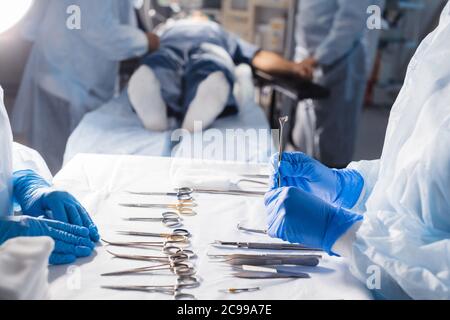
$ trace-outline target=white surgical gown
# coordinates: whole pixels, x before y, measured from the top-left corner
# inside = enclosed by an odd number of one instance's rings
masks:
[[[351,167],[359,170],[366,180],[365,193],[356,209],[364,214],[365,220],[357,234],[357,239],[353,247],[352,271],[361,281],[368,282],[377,295],[385,298],[450,299],[450,58],[450,2],[442,14],[439,27],[425,39],[418,49],[410,64],[404,85],[392,110],[382,157],[378,161],[353,163]],[[371,275],[379,276],[381,282],[377,283]]]
[[[104,0],[100,1],[84,0],[36,0],[33,8],[25,21],[24,30],[26,38],[34,42],[15,105],[12,118],[12,124],[14,133],[43,155],[53,172],[57,171],[61,167],[66,141],[85,113],[95,109],[113,97],[118,73],[119,61],[145,54],[148,48],[148,43],[145,33],[138,29],[132,0]],[[73,29],[77,16],[80,29]],[[79,11],[70,11],[79,7]]]
[[[48,258],[53,248],[53,240],[47,237],[37,238],[18,238],[9,240],[0,246],[0,299],[39,299],[48,298],[48,282],[47,278],[48,272]],[[16,170],[33,169],[47,179],[51,179],[50,173],[42,159],[36,152],[25,147],[13,143],[11,130],[7,113],[3,101],[3,91],[0,85],[0,218],[11,215],[13,210],[12,199],[12,172]]]
[[[373,0],[299,0],[296,33],[296,60],[300,61],[306,58],[313,57],[318,61],[321,67],[316,73],[314,81],[330,89],[330,98],[323,100],[305,100],[298,104],[296,122],[293,133],[293,141],[300,150],[313,156],[330,166],[346,166],[352,159],[356,139],[357,125],[363,101],[366,84],[366,52],[363,41],[367,29],[366,22],[368,17],[366,10]]]

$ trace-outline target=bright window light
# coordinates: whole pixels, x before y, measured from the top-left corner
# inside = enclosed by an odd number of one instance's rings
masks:
[[[31,6],[33,0],[0,0],[0,34],[5,31],[9,29],[22,19],[25,15]]]

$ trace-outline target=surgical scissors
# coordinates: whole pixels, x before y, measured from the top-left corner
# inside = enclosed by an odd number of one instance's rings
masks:
[[[143,273],[156,271],[169,270],[178,276],[182,277],[191,276],[195,275],[196,271],[192,264],[188,262],[188,255],[176,254],[178,255],[168,255],[169,261],[165,263],[153,266],[149,266],[143,267],[124,270],[115,272],[104,273],[100,276],[115,276],[122,275]]]
[[[196,215],[196,212],[192,209],[198,205],[191,200],[179,200],[179,202],[174,204],[159,204],[137,203],[124,203],[118,204],[123,207],[148,209],[155,208],[172,209],[183,215]]]
[[[152,196],[173,196],[177,197],[178,200],[188,200],[193,201],[194,199],[192,196],[193,190],[189,188],[180,188],[175,190],[175,192],[138,192],[128,191],[127,193],[135,195]]]
[[[181,242],[188,242],[190,237],[191,237],[191,233],[188,231],[184,229],[176,229],[171,233],[152,233],[148,232],[128,231],[117,231],[118,234],[124,235],[135,236],[146,237],[150,237],[165,238],[170,241]]]
[[[195,299],[194,295],[182,293],[181,290],[186,289],[194,289],[200,287],[200,282],[197,277],[191,276],[187,276],[185,277],[178,277],[176,285],[135,285],[113,286],[102,286],[103,289],[119,290],[124,291],[154,292],[159,293],[171,295],[177,300],[186,299]]]
[[[139,255],[134,255],[120,254],[112,252],[108,250],[106,251],[111,255],[116,258],[129,260],[146,261],[153,261],[162,262],[173,261],[181,259],[185,259],[190,260],[198,258],[192,250],[187,250],[179,249],[177,252],[171,255],[165,256],[161,256]]]
[[[182,222],[183,220],[179,215],[178,213],[174,212],[164,212],[163,214],[162,212],[162,217],[158,218],[154,217],[155,218],[147,217],[139,217],[125,218],[122,220],[133,222],[162,222],[166,227],[173,228],[178,228],[183,226]]]
[[[102,239],[107,245],[121,247],[128,247],[142,249],[149,249],[160,248],[164,253],[169,254],[169,251],[175,248],[181,248],[181,249],[189,247],[190,245],[189,241],[172,241],[150,242],[113,242]]]
[[[278,164],[278,168],[280,167],[282,159],[282,153],[284,149],[284,143],[283,145],[284,138],[283,140],[284,134],[284,128],[285,124],[289,121],[289,117],[287,116],[283,117],[281,117],[279,118],[280,128],[279,147],[279,153]],[[278,187],[281,187],[281,174],[279,174],[278,177]]]

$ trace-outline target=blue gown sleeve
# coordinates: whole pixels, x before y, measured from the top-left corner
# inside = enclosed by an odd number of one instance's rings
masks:
[[[328,66],[333,64],[349,52],[358,40],[362,38],[366,29],[366,23],[368,16],[366,11],[371,2],[367,0],[350,1],[348,0],[338,0],[338,9],[335,15],[331,31],[317,49],[314,56],[318,62],[322,65]]]
[[[39,26],[47,11],[47,7],[49,6],[49,0],[41,0],[39,1],[34,1],[30,9],[24,18],[21,22],[20,29],[22,37],[27,40],[33,42],[37,39],[37,33],[39,29]]]
[[[123,6],[119,6],[118,0],[105,0],[101,1],[83,0],[77,0],[81,9],[81,31],[84,39],[91,45],[95,47],[103,53],[106,58],[115,61],[119,61],[140,56],[146,53],[148,49],[148,41],[146,35],[131,21],[127,24],[120,21],[118,10],[120,9],[124,10]],[[132,0],[129,2],[128,10],[133,10]]]

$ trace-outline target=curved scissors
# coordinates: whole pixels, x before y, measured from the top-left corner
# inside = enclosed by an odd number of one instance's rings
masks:
[[[169,241],[180,242],[188,242],[191,236],[190,232],[184,229],[176,229],[171,233],[150,233],[146,232],[128,231],[119,231],[116,233],[123,235],[137,236],[144,237],[152,237],[165,238]]]
[[[179,215],[178,213],[174,212],[164,212],[160,218],[139,217],[139,218],[135,217],[129,218],[124,218],[125,221],[136,222],[161,222],[166,226],[170,228],[178,228],[183,226],[182,222],[183,220]]]

